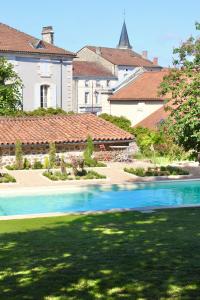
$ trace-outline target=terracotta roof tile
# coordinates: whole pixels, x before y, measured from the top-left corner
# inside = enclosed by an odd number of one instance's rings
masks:
[[[100,77],[115,78],[115,77],[111,72],[101,65],[97,63],[93,62],[83,61],[73,61],[73,76],[76,77],[80,77],[82,76],[87,77],[85,76],[92,77]]]
[[[145,72],[141,74],[135,79],[120,89],[112,95],[109,99],[110,101],[123,100],[131,100],[129,101],[137,100],[135,101],[142,100],[164,100],[162,97],[158,96],[158,91],[160,84],[163,80],[163,77],[169,72],[164,70],[165,71],[159,71]]]
[[[165,111],[164,106],[163,106],[144,119],[134,126],[134,127],[143,126],[141,127],[146,127],[150,129],[156,129],[158,126],[160,124],[168,117],[170,113],[169,111]]]
[[[51,142],[60,143],[64,142],[67,143],[72,143],[85,142],[88,135],[92,136],[94,141],[114,141],[133,140],[133,136],[112,124],[92,114],[78,114],[74,115],[62,115],[56,116],[34,117],[20,117],[16,118],[0,117],[0,144],[14,144],[18,140],[25,144],[47,143]]]
[[[0,52],[4,52],[25,53],[35,54],[39,53],[52,55],[67,56],[75,56],[75,54],[51,44],[41,41],[45,48],[34,48],[34,46],[33,46],[38,40],[34,37],[27,34],[2,23],[0,23]]]
[[[150,67],[154,68],[155,67],[159,67],[159,65],[154,65],[152,61],[145,59],[139,54],[129,49],[121,49],[115,48],[101,47],[89,46],[85,46],[89,49],[94,52],[96,52],[98,47],[101,53],[101,56],[105,59],[116,65],[122,65],[138,67]]]

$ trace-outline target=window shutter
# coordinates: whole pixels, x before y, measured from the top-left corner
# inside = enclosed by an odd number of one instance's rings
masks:
[[[55,108],[57,107],[57,93],[56,84],[51,84],[51,98],[50,96],[51,102],[49,106]]]
[[[34,89],[34,109],[36,109],[40,107],[40,84],[38,83],[36,83]]]

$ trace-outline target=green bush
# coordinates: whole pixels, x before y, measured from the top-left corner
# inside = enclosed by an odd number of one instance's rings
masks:
[[[179,175],[187,175],[190,173],[186,170],[184,170],[180,168],[171,166],[162,166],[160,167],[149,167],[147,170],[143,168],[124,168],[124,171],[128,173],[133,174],[137,176],[143,177],[147,176],[160,176]]]
[[[35,159],[33,164],[32,169],[42,169],[43,168],[43,164],[39,161],[36,159]]]
[[[54,172],[50,171],[47,171],[43,172],[43,176],[47,177],[48,178],[53,181],[64,180],[73,180],[73,179],[77,180],[84,179],[84,180],[91,179],[103,179],[107,177],[105,176],[100,174],[92,170],[91,170],[87,172],[84,169],[84,172],[78,172],[78,174],[74,176],[70,176],[67,174],[63,174],[59,171]]]
[[[16,111],[14,114],[15,117],[28,116],[41,116],[58,115],[68,115],[75,114],[72,112],[67,112],[63,110],[60,108],[53,108],[49,107],[51,108],[39,108],[32,111]]]
[[[26,157],[25,159],[24,157],[23,168],[24,169],[30,169],[31,168],[31,164]]]
[[[17,170],[16,165],[7,165],[4,167],[8,170]]]
[[[2,173],[4,174],[0,174],[0,183],[5,183],[14,182],[12,183],[16,182],[16,179],[14,177],[7,173]]]
[[[122,116],[120,117],[115,116],[104,113],[102,114],[100,114],[99,117],[103,118],[103,119],[112,123],[118,127],[122,129],[131,133],[133,133],[133,128],[131,126],[131,121],[128,119]]]

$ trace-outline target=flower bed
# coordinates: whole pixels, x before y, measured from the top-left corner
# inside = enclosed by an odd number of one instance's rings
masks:
[[[105,179],[106,177],[107,176],[98,173],[92,170],[88,171],[83,170],[85,171],[81,173],[81,172],[76,175],[76,176],[70,173],[71,174],[66,173],[62,173],[59,171],[54,172],[52,171],[47,171],[43,172],[43,176],[47,177],[48,178],[53,181],[64,180],[62,181],[69,180],[77,180],[84,179],[82,180],[95,179]]]
[[[163,166],[159,167],[149,167],[148,169],[140,168],[124,168],[124,171],[128,173],[133,174],[137,176],[143,177],[154,176],[161,176],[180,175],[189,175],[189,172],[180,168],[176,167],[168,166]]]
[[[16,179],[14,177],[7,173],[0,173],[0,183],[3,183],[16,182]]]

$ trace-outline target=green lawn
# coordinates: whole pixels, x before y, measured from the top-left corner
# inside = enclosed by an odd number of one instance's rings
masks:
[[[146,214],[137,212],[117,213],[99,215],[60,217],[25,220],[0,221],[0,299],[13,300],[32,299],[61,300],[120,299],[149,299],[153,300],[168,299],[200,299],[200,209],[190,208],[192,209],[178,209],[158,211],[152,214]]]

